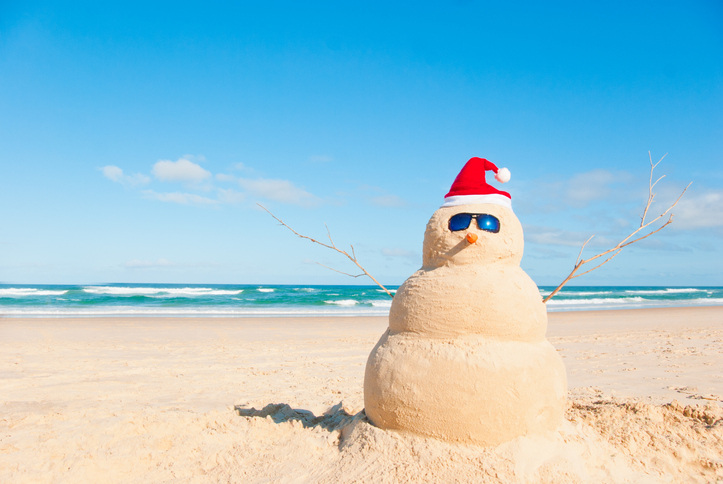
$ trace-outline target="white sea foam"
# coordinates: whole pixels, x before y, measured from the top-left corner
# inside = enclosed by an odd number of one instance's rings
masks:
[[[273,288],[258,288],[257,290],[258,292],[267,293],[275,292],[275,289]]]
[[[723,305],[723,298],[702,298],[677,300],[672,304],[666,300],[647,299],[639,296],[619,298],[596,298],[585,300],[582,299],[578,300],[552,299],[546,303],[551,311],[560,310],[581,310],[614,309],[650,308],[659,307],[677,307],[700,306]]]
[[[390,308],[392,303],[392,302],[391,298],[390,300],[376,301],[371,301],[371,305],[374,307],[377,307]]]
[[[83,288],[83,291],[90,294],[103,295],[130,296],[138,295],[164,297],[188,297],[218,295],[237,295],[243,292],[243,289],[233,290],[226,290],[198,287],[171,288],[155,287],[133,287],[111,286],[88,286]]]
[[[33,288],[0,288],[0,297],[21,297],[44,296],[57,296],[66,294],[69,290],[45,290]]]
[[[327,304],[333,304],[343,306],[353,306],[358,304],[359,303],[355,300],[349,299],[344,299],[346,300],[325,301],[323,301]]]
[[[606,295],[613,294],[613,291],[584,291],[580,292],[572,291],[566,291],[562,290],[557,294],[568,296],[585,296],[602,295]]]
[[[704,289],[694,288],[664,288],[666,289],[646,290],[625,290],[624,292],[627,294],[653,295],[660,294],[675,294],[688,293],[705,292],[710,294],[712,291]]]
[[[0,308],[0,315],[7,317],[65,317],[132,316],[159,317],[163,316],[174,317],[237,317],[252,316],[271,317],[294,316],[304,317],[323,316],[386,316],[389,308],[357,307],[332,305],[327,307],[254,308],[147,308],[124,306],[116,306],[85,308]]]
[[[579,299],[557,299],[553,298],[546,303],[549,305],[586,305],[590,306],[605,305],[613,305],[637,303],[647,301],[641,297],[627,297],[625,298],[601,298]]]
[[[557,293],[560,296],[574,297],[579,296],[609,295],[614,293],[614,291],[583,291],[579,292],[575,291],[567,291],[563,289]],[[548,290],[539,289],[541,296],[547,296],[553,292]]]

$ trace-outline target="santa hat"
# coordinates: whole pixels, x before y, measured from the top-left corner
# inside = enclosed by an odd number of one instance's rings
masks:
[[[474,204],[489,203],[502,205],[511,209],[511,197],[509,193],[497,189],[486,183],[485,172],[489,170],[495,172],[495,179],[502,184],[510,180],[510,171],[506,168],[499,168],[491,162],[483,158],[473,157],[464,166],[454,181],[450,190],[445,196],[445,200],[442,207],[446,207],[467,204]]]

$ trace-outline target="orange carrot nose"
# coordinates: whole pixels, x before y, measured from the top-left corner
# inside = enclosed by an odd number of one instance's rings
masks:
[[[468,243],[473,244],[478,240],[478,235],[474,233],[468,233],[466,236],[466,241],[467,239]]]

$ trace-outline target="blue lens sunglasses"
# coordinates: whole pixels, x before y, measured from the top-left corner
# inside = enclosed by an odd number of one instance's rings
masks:
[[[456,231],[465,230],[470,226],[472,219],[476,219],[479,229],[494,233],[498,233],[500,229],[500,220],[489,214],[480,214],[460,213],[454,215],[450,218],[448,226],[450,231]]]

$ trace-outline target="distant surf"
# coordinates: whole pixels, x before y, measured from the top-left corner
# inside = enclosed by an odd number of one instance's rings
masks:
[[[393,300],[377,286],[359,285],[262,285],[130,284],[62,285],[0,284],[0,316],[15,317],[165,316],[182,317],[337,316],[386,316]],[[567,286],[547,303],[550,311],[558,311],[714,305],[723,305],[723,287],[591,286]],[[548,295],[554,287],[540,287],[541,298]],[[390,290],[394,294],[398,287],[392,286]]]

